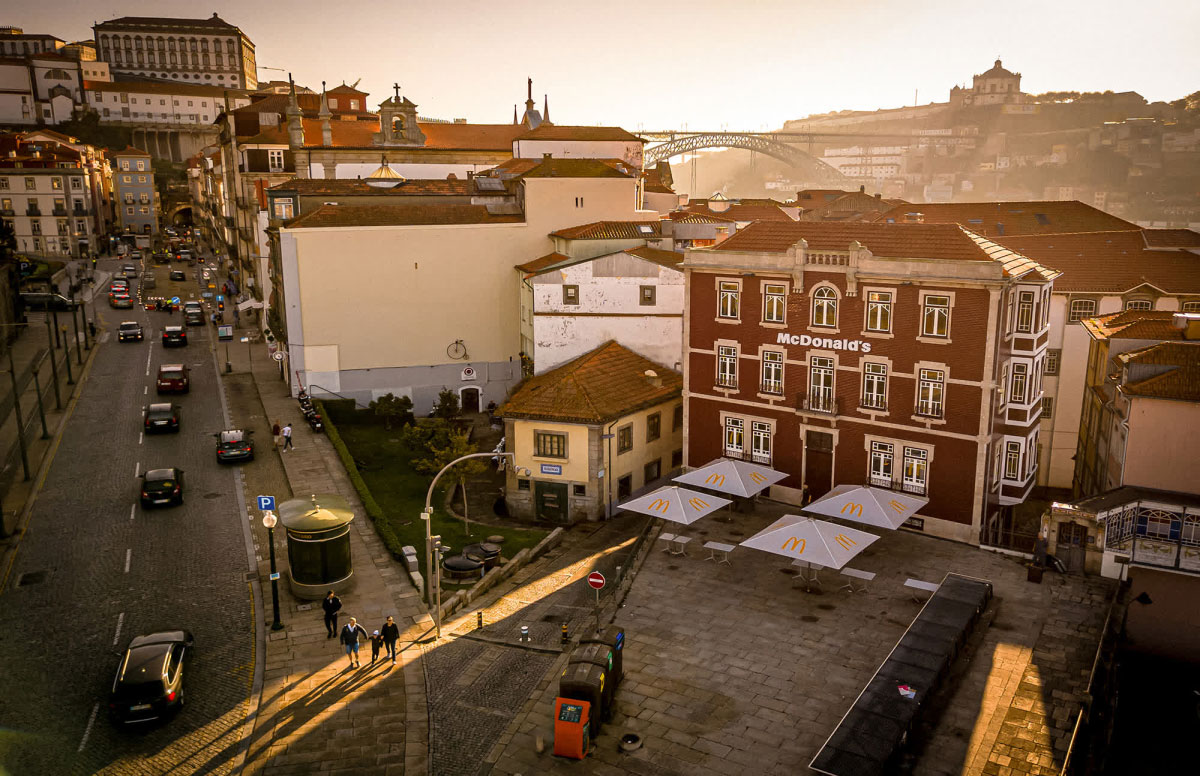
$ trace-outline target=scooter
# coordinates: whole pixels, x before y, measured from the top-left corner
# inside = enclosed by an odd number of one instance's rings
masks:
[[[310,428],[314,431],[323,431],[323,424],[321,415],[315,412],[310,414],[306,413],[305,416]]]

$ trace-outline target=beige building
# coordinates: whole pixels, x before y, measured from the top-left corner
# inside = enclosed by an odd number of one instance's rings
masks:
[[[559,367],[525,381],[495,413],[505,421],[507,449],[514,453],[513,466],[507,470],[506,499],[511,515],[565,524],[586,520],[598,520],[613,514],[620,502],[659,483],[682,465],[682,376],[611,341]]]

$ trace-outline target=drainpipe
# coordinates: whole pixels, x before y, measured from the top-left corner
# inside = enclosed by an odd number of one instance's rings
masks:
[[[613,481],[611,442],[613,436],[611,433],[612,429],[619,420],[619,418],[611,422],[604,436],[607,446],[607,460],[605,470],[606,508],[605,511],[606,519],[611,519],[612,515],[612,479]]]

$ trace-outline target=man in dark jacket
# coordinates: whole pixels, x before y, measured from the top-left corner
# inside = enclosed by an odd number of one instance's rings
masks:
[[[396,661],[396,643],[399,637],[399,629],[392,616],[388,616],[385,624],[382,629],[382,636],[387,654],[391,659],[393,666]]]
[[[342,603],[333,590],[329,590],[327,596],[322,602],[322,606],[324,613],[324,622],[327,629],[327,638],[334,638],[337,627],[338,612],[342,607]]]
[[[368,638],[366,631],[362,626],[357,624],[356,618],[351,617],[346,625],[341,629],[340,636],[340,641],[344,647],[350,663],[349,667],[359,667],[358,653],[359,647],[359,637]]]

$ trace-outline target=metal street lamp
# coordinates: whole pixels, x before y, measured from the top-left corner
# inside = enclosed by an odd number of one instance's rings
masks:
[[[268,532],[269,555],[270,561],[270,578],[272,590],[273,616],[272,630],[280,630],[284,627],[280,620],[279,606],[278,575],[276,568],[276,559],[273,530],[279,520],[273,512],[268,510],[264,512],[262,521]]]

